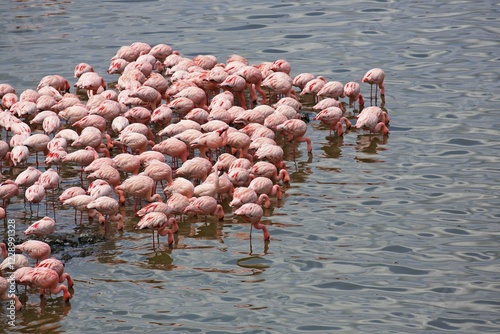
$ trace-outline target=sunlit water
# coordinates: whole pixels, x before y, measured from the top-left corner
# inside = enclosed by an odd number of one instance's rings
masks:
[[[310,121],[308,134],[313,142],[313,153],[308,156],[304,143],[295,148],[284,143],[291,180],[281,201],[273,200],[264,220],[273,238],[269,244],[263,243],[260,232],[249,237],[250,226],[233,217],[232,211],[225,202],[226,216],[222,222],[200,219],[183,222],[173,250],[164,244],[154,253],[150,233],[134,231],[133,204],[129,202],[124,232],[116,232],[112,223],[106,232],[96,224],[75,226],[73,211],[57,205],[57,234],[51,240],[55,256],[66,261],[66,270],[75,278],[74,297],[65,305],[60,295],[49,298],[43,306],[35,291],[20,297],[27,307],[16,314],[16,328],[7,326],[6,303],[0,306],[2,326],[6,332],[63,332],[80,333],[113,332],[294,333],[303,332],[384,333],[447,332],[472,333],[499,332],[499,178],[498,110],[499,100],[499,7],[492,1],[422,1],[418,2],[364,1],[250,1],[132,1],[39,1],[1,2],[0,81],[12,84],[18,92],[35,87],[44,75],[61,74],[74,84],[73,71],[76,64],[87,61],[110,83],[118,77],[105,74],[110,59],[119,47],[137,41],[169,44],[186,57],[212,53],[223,63],[230,54],[242,54],[253,64],[284,58],[292,64],[292,76],[305,71],[343,82],[358,81],[369,68],[380,67],[386,71],[385,107],[391,118],[390,135],[385,137],[352,130],[339,139],[315,121]],[[48,209],[43,204],[32,212],[19,196],[9,207],[9,219],[15,219],[19,241],[24,239],[21,232]],[[76,169],[65,167],[62,188],[79,183]],[[3,179],[14,178],[22,169],[3,167]],[[365,98],[370,86],[361,84]]]

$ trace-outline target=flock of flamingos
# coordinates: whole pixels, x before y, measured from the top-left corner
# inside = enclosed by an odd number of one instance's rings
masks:
[[[137,216],[141,217],[135,228],[152,230],[154,247],[160,236],[167,236],[168,245],[173,244],[179,221],[183,215],[214,216],[221,220],[225,213],[219,201],[229,198],[233,213],[263,232],[264,241],[270,240],[270,233],[261,221],[264,207],[269,207],[271,195],[281,199],[283,185],[290,181],[283,155],[283,149],[277,143],[278,135],[297,145],[305,141],[308,152],[312,151],[311,139],[305,136],[308,124],[301,118],[299,96],[311,95],[314,99],[315,120],[320,121],[330,133],[335,132],[340,136],[350,127],[373,133],[388,134],[388,116],[377,104],[377,96],[384,100],[384,71],[378,68],[370,69],[360,81],[370,85],[370,106],[366,107],[359,83],[354,81],[344,84],[305,72],[291,78],[291,65],[283,59],[251,66],[243,56],[231,55],[224,64],[213,55],[201,55],[191,58],[184,57],[166,44],[151,45],[138,42],[120,48],[111,59],[108,73],[118,75],[117,82],[109,86],[90,64],[80,63],[74,68],[75,94],[70,93],[69,81],[59,75],[46,75],[35,89],[28,89],[17,95],[15,88],[8,84],[0,84],[0,126],[6,138],[0,141],[0,164],[16,167],[17,177],[5,180],[0,174],[0,197],[3,201],[0,216],[7,224],[10,198],[23,196],[30,205],[36,205],[59,189],[61,178],[59,171],[61,164],[78,165],[80,183],[61,191],[58,198],[62,205],[75,208],[75,223],[78,212],[107,225],[116,222],[118,230],[123,228],[122,205],[133,205]],[[13,237],[0,244],[4,259],[0,270],[10,272],[9,280],[0,276],[0,295],[18,310],[23,306],[12,289],[12,283],[39,288],[42,298],[45,292],[62,293],[65,301],[71,298],[72,279],[64,270],[64,264],[51,256],[51,246],[43,240],[56,229],[55,219],[47,216],[30,225],[23,233],[35,237],[14,246]],[[355,108],[359,111],[354,127],[345,115],[344,107]],[[156,192],[160,185],[163,189],[165,200]],[[34,151],[36,159],[28,164],[28,159]],[[28,265],[30,258],[37,261],[34,267]],[[44,158],[45,172],[38,169]],[[349,99],[343,105],[340,98]]]

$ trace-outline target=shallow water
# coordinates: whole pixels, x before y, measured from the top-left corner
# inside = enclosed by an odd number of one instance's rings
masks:
[[[425,332],[494,333],[499,331],[499,185],[498,131],[499,73],[499,6],[492,1],[428,1],[409,4],[391,1],[283,1],[273,5],[266,1],[181,1],[136,1],[75,2],[67,1],[13,1],[1,3],[0,81],[12,84],[19,92],[36,86],[43,75],[61,74],[74,84],[73,69],[80,62],[88,62],[110,83],[118,77],[105,74],[110,59],[119,47],[137,41],[168,44],[185,56],[213,54],[223,63],[230,54],[242,54],[253,64],[284,58],[292,64],[292,76],[305,71],[343,82],[358,81],[369,68],[380,67],[386,71],[385,107],[391,118],[390,135],[385,137],[351,130],[340,139],[312,120],[307,131],[313,142],[313,152],[309,156],[303,143],[294,150],[289,144],[284,145],[291,180],[281,201],[274,199],[265,219],[273,240],[265,245],[259,232],[249,239],[249,226],[234,218],[227,202],[224,222],[190,220],[182,224],[173,250],[163,244],[160,251],[152,251],[150,233],[134,231],[133,208],[127,207],[124,232],[105,231],[97,225],[74,226],[73,210],[57,206],[58,238],[52,240],[54,255],[66,261],[66,270],[75,278],[74,297],[65,305],[61,296],[52,296],[43,306],[35,292],[21,298],[27,307],[16,314],[17,327],[3,326],[6,332],[139,332],[268,333],[301,332],[384,333]],[[15,219],[18,235],[37,217],[19,197],[9,207],[9,219]],[[78,183],[77,171],[66,167],[63,187]],[[22,169],[2,168],[3,179],[16,176]],[[6,303],[2,303],[0,320],[6,324]],[[362,84],[363,95],[367,95],[370,86]],[[42,205],[38,214],[44,216],[46,208]]]

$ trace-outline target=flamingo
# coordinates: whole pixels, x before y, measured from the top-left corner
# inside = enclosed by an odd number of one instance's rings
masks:
[[[75,87],[86,90],[88,97],[90,97],[104,90],[106,86],[104,79],[100,75],[95,72],[85,72],[79,77],[77,82],[74,85]]]
[[[168,196],[177,193],[181,194],[189,198],[193,197],[195,188],[192,182],[189,180],[183,177],[177,177],[169,184],[164,188],[164,192],[165,196],[170,197]]]
[[[389,130],[386,124],[390,123],[389,122],[389,118],[387,114],[380,108],[375,106],[371,106],[373,107],[364,108],[360,114],[358,115],[357,120],[355,127],[357,129],[365,129],[372,133],[377,133],[381,132],[385,135],[389,134]]]
[[[23,306],[16,295],[11,293],[8,294],[7,292],[10,291],[10,282],[5,279],[6,278],[0,276],[0,298],[3,300],[11,300],[11,298],[14,302],[15,308],[16,310],[20,310]]]
[[[45,151],[47,151],[47,145],[50,140],[51,140],[49,136],[45,134],[33,134],[24,140],[22,144],[28,147],[28,148],[32,148],[36,153],[36,165],[38,168],[38,152]]]
[[[17,187],[29,187],[33,185],[39,178],[42,173],[41,171],[31,166],[29,166],[17,176],[14,182],[19,186]]]
[[[337,99],[345,97],[344,89],[344,85],[341,82],[337,81],[327,81],[323,86],[317,93],[318,98],[322,98],[327,97]]]
[[[53,169],[47,169],[46,171],[42,173],[36,183],[42,185],[45,189],[46,191],[50,189],[52,190],[52,195],[54,210],[55,212],[55,198],[54,200],[55,194],[55,188],[58,188],[60,183],[60,175]]]
[[[29,240],[17,245],[15,245],[15,249],[25,253],[30,257],[35,259],[37,264],[39,261],[44,260],[50,257],[51,253],[51,246],[46,243],[42,241],[34,240]]]
[[[233,194],[233,198],[229,204],[230,207],[237,207],[242,205],[246,203],[256,203],[260,205],[264,204],[264,207],[269,208],[270,206],[270,202],[269,198],[267,194],[261,193],[259,196],[253,188],[245,187],[236,187]]]
[[[183,163],[181,167],[176,170],[176,175],[187,178],[192,179],[204,181],[210,172],[212,168],[212,164],[207,159],[200,157],[195,157],[188,160]]]
[[[336,131],[339,136],[343,134],[344,131],[342,126],[342,122],[345,122],[346,128],[350,128],[352,124],[347,118],[343,116],[343,113],[341,109],[336,107],[331,107],[324,109],[317,114],[314,118],[314,120],[319,120],[323,124],[327,125],[330,130],[330,137],[332,130]]]
[[[84,168],[93,162],[94,160],[100,158],[97,152],[92,146],[88,146],[84,148],[86,149],[81,149],[74,152],[68,154],[62,158],[62,163],[74,163],[80,166],[80,179],[83,184],[83,174]]]
[[[64,272],[64,267],[65,267],[63,262],[55,258],[48,258],[38,263],[37,268],[48,268],[53,270],[58,274],[59,278],[59,283],[63,283],[66,279],[68,288],[70,288],[74,285],[74,281],[68,273]]]
[[[9,256],[6,256],[5,258],[0,265],[0,271],[7,270],[15,270],[23,267],[27,267],[29,262],[28,258],[22,254],[13,254]],[[7,252],[5,252],[5,255],[7,255]]]
[[[30,204],[30,210],[32,211],[31,207],[32,203],[33,203],[37,204],[41,202],[45,196],[46,192],[44,187],[42,185],[38,184],[35,183],[26,189],[25,194],[25,198]]]
[[[307,150],[309,153],[312,152],[312,144],[310,138],[304,136],[307,130],[307,124],[300,119],[290,119],[277,127],[277,131],[281,132],[287,136],[289,141],[306,142],[307,144]]]
[[[214,197],[210,196],[203,196],[199,197],[193,197],[188,206],[184,209],[184,213],[188,215],[202,215],[209,216],[207,215],[217,216],[218,219],[221,220],[224,218],[224,211],[221,205],[217,203],[217,201]]]
[[[107,196],[102,196],[95,199],[87,204],[87,209],[92,210],[92,209],[96,210],[99,214],[99,222],[103,225],[106,220],[104,216],[108,217],[109,221],[118,221],[117,227],[118,231],[123,229],[123,216],[119,213],[118,213],[120,205],[119,205],[118,201],[111,197]]]
[[[7,201],[11,198],[19,195],[19,188],[17,184],[13,181],[11,180],[7,180],[0,184],[0,197],[3,201],[3,203],[2,207],[6,209],[7,207]]]
[[[237,97],[241,107],[246,109],[246,105],[245,98],[243,92],[245,89],[247,84],[246,80],[242,76],[235,74],[229,74],[219,85],[220,88],[226,91],[226,90],[234,93]]]
[[[256,177],[263,176],[271,179],[277,182],[278,181],[283,180],[284,183],[290,183],[290,178],[289,174],[286,169],[280,169],[279,173],[275,165],[269,162],[265,161],[259,161],[254,164],[251,169],[251,173]]]
[[[372,101],[373,97],[373,85],[375,85],[375,104],[377,100],[377,87],[381,88],[380,89],[380,94],[382,99],[385,94],[385,90],[384,83],[385,74],[383,70],[379,68],[374,68],[370,70],[366,72],[366,73],[361,80],[362,83],[369,83],[370,85],[370,101]]]
[[[55,221],[51,218],[47,216],[46,216],[31,225],[24,231],[24,235],[33,235],[40,236],[44,237],[54,232],[55,230]]]
[[[135,229],[152,229],[152,235],[153,249],[155,248],[155,244],[154,231],[158,231],[157,239],[159,243],[159,235],[163,236],[168,235],[168,246],[173,245],[174,240],[173,238],[173,231],[167,228],[169,222],[173,224],[174,217],[169,218],[165,213],[161,212],[149,212],[142,217],[138,223],[139,224],[134,225]]]
[[[88,194],[95,199],[102,196],[107,196],[111,197],[114,193],[114,190],[109,183],[103,180],[99,179],[98,179],[91,182],[86,193]]]
[[[168,203],[158,202],[154,202],[148,204],[137,211],[135,215],[141,217],[148,213],[153,212],[161,212],[168,216],[171,212],[171,209]]]
[[[263,230],[263,236],[265,241],[270,240],[270,234],[267,229],[265,225],[261,223],[261,219],[263,215],[263,210],[261,206],[255,203],[245,203],[235,211],[234,214],[241,217],[246,221],[252,224],[252,227]],[[251,231],[250,236],[251,238]]]
[[[63,297],[65,301],[69,300],[72,297],[65,285],[59,284],[59,276],[56,271],[52,269],[44,267],[34,267],[36,268],[31,268],[31,270],[20,278],[20,284],[25,284],[36,287],[40,288],[40,296],[43,298],[45,291],[45,289],[49,289],[51,293],[57,294],[63,290]]]
[[[363,97],[360,92],[360,87],[359,83],[352,81],[349,82],[344,85],[344,91],[345,95],[349,98],[349,106],[351,106],[355,105],[355,102],[358,101],[359,108],[360,112],[362,110],[364,105],[364,101]]]
[[[281,187],[277,184],[274,184],[272,180],[266,177],[255,177],[250,183],[248,187],[248,188],[253,189],[256,193],[258,195],[265,194],[269,196],[274,196],[276,195],[278,200],[282,198],[282,191]]]
[[[218,149],[225,146],[227,143],[227,132],[228,126],[227,126],[214,131],[202,134],[201,136],[194,140],[190,144],[191,148],[198,148],[200,151],[200,156],[207,159],[212,163],[212,150],[215,150],[217,152]],[[207,156],[207,150],[209,150],[209,156]]]
[[[116,168],[120,171],[127,173],[131,173],[133,175],[137,175],[141,166],[141,161],[139,157],[140,156],[130,154],[128,153],[122,153],[117,155],[112,159],[116,164]]]
[[[161,201],[161,196],[155,193],[155,181],[148,176],[142,175],[133,175],[125,180],[121,185],[114,188],[119,193],[120,199],[120,203],[123,204],[125,203],[124,192],[134,197],[138,197],[146,199],[148,202]]]
[[[307,83],[315,78],[315,75],[311,73],[305,72],[297,75],[293,78],[292,84],[294,87],[298,87],[302,92],[302,90]]]
[[[83,212],[87,212],[88,217],[93,217],[95,216],[97,212],[95,210],[86,208],[88,207],[86,206],[94,200],[95,199],[91,196],[86,194],[79,194],[81,195],[76,195],[67,199],[64,200],[62,204],[65,206],[68,205],[74,208],[75,210],[75,225],[76,223],[76,211],[80,211],[81,215],[80,220],[80,225],[82,222],[83,216]]]

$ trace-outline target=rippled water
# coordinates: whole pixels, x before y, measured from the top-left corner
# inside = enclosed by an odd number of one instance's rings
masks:
[[[327,130],[312,120],[308,132],[314,144],[311,156],[301,144],[294,156],[292,147],[285,145],[291,181],[281,202],[274,199],[265,220],[273,240],[267,246],[258,235],[249,241],[249,226],[234,218],[228,205],[223,223],[190,220],[182,225],[174,249],[152,252],[149,233],[134,232],[130,208],[124,232],[104,231],[95,225],[74,227],[72,210],[57,208],[58,236],[71,236],[63,246],[54,239],[55,256],[66,260],[66,269],[75,278],[74,296],[66,306],[59,295],[41,306],[35,292],[22,299],[28,307],[17,313],[17,328],[3,327],[8,332],[112,332],[296,333],[322,332],[365,333],[444,332],[476,333],[499,332],[499,175],[498,112],[499,94],[499,6],[493,1],[422,1],[409,3],[394,1],[270,1],[130,1],[79,2],[34,0],[1,2],[0,81],[14,85],[18,91],[34,87],[45,74],[61,74],[73,83],[72,72],[78,62],[89,62],[109,83],[117,79],[104,73],[118,47],[137,41],[170,44],[184,55],[215,54],[222,63],[230,54],[242,54],[253,64],[283,58],[292,63],[292,76],[305,71],[343,82],[360,79],[369,68],[380,67],[386,70],[385,106],[391,118],[390,135],[386,137],[350,131],[342,138],[330,137]],[[36,217],[19,197],[10,207],[9,218],[16,219],[19,235]],[[64,187],[79,181],[76,172],[67,168]],[[2,168],[4,178],[17,176],[19,169]],[[7,322],[5,302],[0,319]],[[369,88],[365,83],[362,88],[365,95]]]

